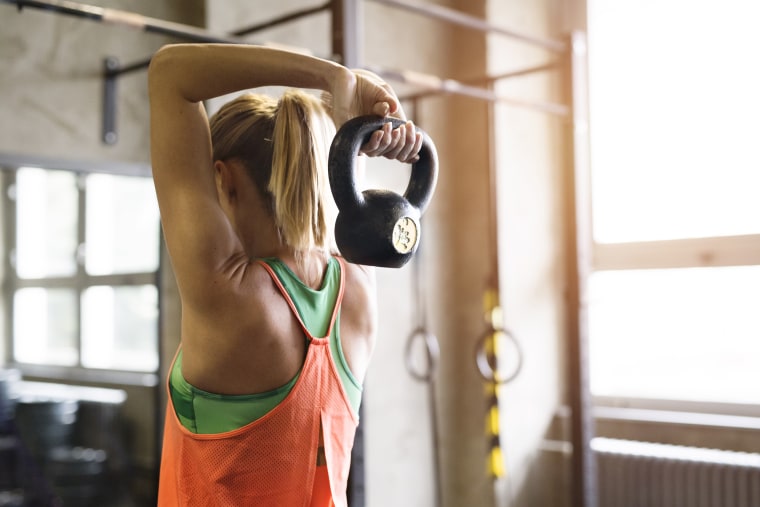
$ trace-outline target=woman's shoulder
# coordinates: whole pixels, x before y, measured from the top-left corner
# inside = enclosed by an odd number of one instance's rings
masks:
[[[340,264],[345,267],[346,281],[351,281],[359,283],[366,283],[374,286],[375,280],[375,267],[356,264],[352,263],[339,256],[335,256],[334,258],[340,261]]]
[[[345,274],[343,306],[344,310],[370,316],[374,315],[376,304],[376,292],[375,269],[371,267],[350,263],[345,261],[340,263],[345,267]]]

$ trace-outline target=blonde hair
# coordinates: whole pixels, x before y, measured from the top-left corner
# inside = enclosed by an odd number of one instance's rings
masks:
[[[327,164],[329,145],[335,133],[335,127],[320,100],[301,91],[289,90],[278,101],[268,96],[246,93],[224,105],[210,120],[214,160],[236,159],[241,160],[272,213],[281,238],[299,257],[310,250],[320,250],[326,255],[332,250],[332,226],[334,215],[334,205],[329,187]]]

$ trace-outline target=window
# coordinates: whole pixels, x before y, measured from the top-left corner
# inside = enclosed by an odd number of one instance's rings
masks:
[[[760,111],[760,66],[754,65],[760,36],[753,23],[760,15],[760,3],[742,0],[692,2],[688,0],[589,0],[589,80],[592,181],[593,272],[589,281],[589,320],[591,392],[600,396],[746,404],[760,404],[760,202],[760,156],[757,121]]]
[[[158,367],[158,319],[159,215],[152,182],[149,178],[111,174],[84,173],[38,168],[22,167],[4,172],[6,203],[5,223],[6,243],[9,251],[7,313],[9,317],[10,351],[13,361],[18,364],[103,369],[154,373]]]

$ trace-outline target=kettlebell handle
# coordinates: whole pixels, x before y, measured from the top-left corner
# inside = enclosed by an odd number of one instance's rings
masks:
[[[364,204],[364,198],[357,188],[354,179],[356,160],[362,145],[369,141],[371,134],[388,122],[392,123],[394,129],[404,124],[403,120],[391,117],[361,116],[352,119],[343,124],[336,134],[331,146],[328,162],[330,186],[338,209],[352,209]],[[428,134],[417,127],[423,138],[418,161],[412,164],[411,178],[403,196],[413,206],[423,213],[427,207],[436,185],[438,172],[438,161],[436,148]]]

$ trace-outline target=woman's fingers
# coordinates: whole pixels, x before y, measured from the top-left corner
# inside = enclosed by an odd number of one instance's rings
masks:
[[[381,128],[374,132],[370,137],[369,141],[362,146],[361,151],[364,154],[370,156],[377,156],[381,155],[386,151],[387,147],[392,141],[392,125],[389,123],[385,123]]]
[[[402,125],[393,130],[392,138],[392,142],[388,145],[386,149],[382,154],[383,157],[390,159],[397,159],[399,155],[403,150],[405,148],[407,127],[406,125]]]
[[[415,135],[415,141],[412,149],[408,158],[403,162],[412,163],[419,161],[419,153],[422,147],[423,142],[423,138],[422,133],[418,132]]]
[[[363,145],[361,151],[365,155],[374,157],[379,156],[407,163],[416,161],[422,145],[422,135],[416,129],[412,122],[407,122],[395,129],[392,129],[392,124],[389,122],[372,134],[368,142]]]
[[[406,136],[403,145],[401,145],[399,150],[394,154],[394,158],[402,162],[411,162],[417,155],[421,147],[422,137],[421,133],[417,132],[413,122],[407,122],[405,126],[405,134]]]

